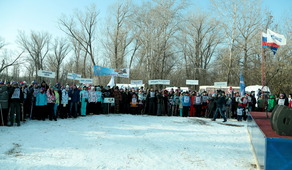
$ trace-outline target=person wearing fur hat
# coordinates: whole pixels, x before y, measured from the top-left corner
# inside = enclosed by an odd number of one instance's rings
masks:
[[[14,114],[16,114],[16,120],[17,126],[20,126],[20,113],[21,105],[23,102],[23,95],[22,91],[19,87],[17,83],[18,82],[13,82],[12,85],[12,89],[10,95],[10,103],[11,101],[10,110],[10,126],[13,126],[14,122]]]
[[[82,91],[80,93],[80,101],[81,105],[80,112],[81,116],[86,116],[86,111],[88,99],[89,96],[88,91],[86,86],[84,86]]]

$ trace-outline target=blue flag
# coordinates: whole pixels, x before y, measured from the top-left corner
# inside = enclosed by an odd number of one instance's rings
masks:
[[[244,78],[241,72],[240,74],[240,95],[243,96],[245,95],[245,87]]]

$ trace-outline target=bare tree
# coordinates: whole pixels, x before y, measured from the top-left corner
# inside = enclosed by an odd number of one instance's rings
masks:
[[[18,42],[24,50],[28,52],[29,56],[32,60],[34,63],[36,75],[36,79],[41,80],[38,77],[37,71],[39,70],[43,70],[44,68],[44,63],[45,59],[47,56],[50,49],[50,44],[51,36],[47,33],[41,32],[43,33],[38,33],[33,31],[30,33],[30,37],[27,37],[25,33],[26,32],[19,32],[18,37]]]
[[[17,65],[17,63],[22,56],[22,55],[24,52],[24,51],[17,55],[15,56],[17,57],[14,57],[10,56],[15,54],[11,53],[9,55],[8,51],[5,51],[0,57],[1,58],[0,73],[9,67],[14,66],[16,63]]]
[[[186,7],[186,3],[183,1],[178,2],[178,1],[169,0],[161,1],[154,0],[146,4],[143,4],[143,8],[139,8],[140,10],[136,12],[136,22],[137,26],[140,30],[139,35],[139,39],[142,44],[138,56],[140,57],[139,61],[145,69],[147,76],[143,76],[147,79],[164,79],[169,76],[171,71],[176,64],[177,54],[178,50],[176,44],[175,36],[178,32],[180,23],[182,19],[181,16],[181,11]],[[143,71],[143,75],[146,73]]]
[[[90,7],[86,8],[86,10],[84,13],[80,11],[76,11],[74,16],[72,16],[69,18],[65,17],[67,16],[62,16],[59,20],[59,28],[69,36],[75,40],[81,46],[85,53],[84,60],[85,62],[86,60],[86,56],[89,55],[91,59],[93,65],[96,65],[94,54],[94,41],[96,38],[95,33],[96,35],[96,31],[97,17],[99,13],[96,9],[95,5],[93,3]]]
[[[206,71],[210,62],[216,51],[218,46],[221,42],[222,37],[220,35],[220,27],[219,22],[212,18],[207,17],[207,15],[202,13],[202,14],[193,15],[188,16],[186,23],[182,25],[181,32],[178,37],[183,54],[185,62],[186,78],[193,78],[199,80],[203,85],[206,75]]]
[[[51,70],[56,72],[56,82],[60,82],[59,81],[61,70],[61,66],[63,62],[63,61],[69,52],[69,45],[64,38],[58,39],[57,37],[54,41],[54,42],[52,45],[52,49],[53,53],[49,55],[48,60],[49,68],[50,66]]]

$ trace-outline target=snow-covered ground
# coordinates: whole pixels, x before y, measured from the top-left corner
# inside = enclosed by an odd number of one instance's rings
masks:
[[[0,169],[66,169],[70,170],[75,169],[155,169],[163,170],[178,169],[220,169],[224,170],[229,169],[255,169],[256,162],[253,155],[247,131],[246,122],[237,122],[232,120],[222,123],[222,118],[213,123],[210,119],[200,118],[166,117],[131,115],[111,114],[109,115],[95,115],[73,119],[58,119],[58,121],[40,121],[34,120],[28,121],[19,127],[0,127]]]

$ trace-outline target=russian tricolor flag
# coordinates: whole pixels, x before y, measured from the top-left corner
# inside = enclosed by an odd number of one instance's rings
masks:
[[[281,46],[273,42],[268,42],[267,39],[267,34],[266,33],[262,33],[262,48],[269,48],[273,51],[274,55],[275,55],[278,48],[279,47]]]

